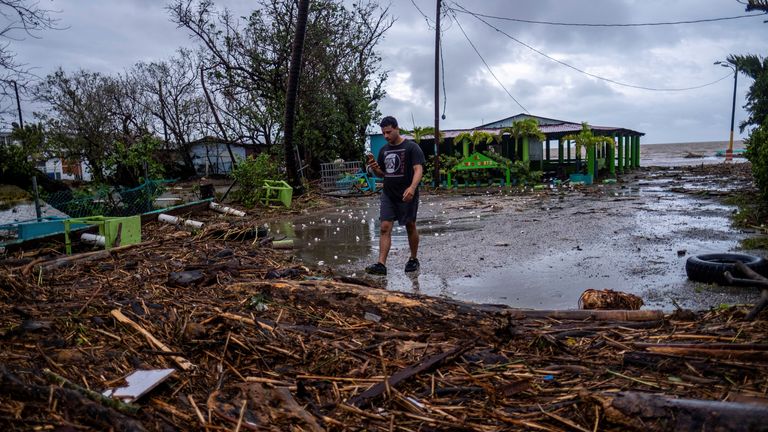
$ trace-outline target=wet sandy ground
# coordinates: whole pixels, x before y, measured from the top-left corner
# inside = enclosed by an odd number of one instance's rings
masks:
[[[644,169],[618,184],[594,186],[580,189],[562,188],[513,195],[499,189],[473,194],[469,190],[452,195],[422,194],[420,207],[421,271],[411,278],[402,271],[409,253],[404,229],[396,228],[388,264],[389,276],[378,280],[389,289],[422,293],[484,303],[497,303],[526,308],[576,308],[579,295],[587,288],[607,288],[638,294],[644,299],[647,307],[673,309],[673,300],[682,306],[696,310],[734,303],[753,302],[759,297],[755,289],[708,286],[687,281],[684,261],[691,255],[735,250],[748,234],[732,227],[729,217],[735,208],[721,203],[717,198],[689,193],[706,190],[721,191],[726,185],[721,176],[680,169]],[[296,238],[298,256],[307,266],[333,269],[338,274],[363,277],[365,265],[375,261],[378,253],[378,197],[344,201],[341,207],[270,227],[272,231],[284,233]],[[746,187],[743,183],[728,182],[729,187]]]

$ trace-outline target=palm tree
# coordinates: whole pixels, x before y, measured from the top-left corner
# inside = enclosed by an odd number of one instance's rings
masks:
[[[421,127],[415,126],[413,130],[410,132],[404,129],[400,132],[408,134],[412,136],[414,141],[418,144],[423,138],[430,135],[434,137],[434,127],[429,126],[425,127]],[[442,131],[440,133],[440,141],[442,144],[444,135]]]
[[[528,118],[514,122],[511,127],[502,129],[501,134],[508,133],[514,138],[516,154],[520,138],[523,140],[522,159],[525,163],[529,161],[529,138],[534,138],[542,141],[546,139],[546,136],[540,131],[538,121],[534,118]]]
[[[579,155],[582,147],[586,149],[588,165],[588,174],[596,178],[597,173],[596,166],[597,162],[596,153],[596,147],[600,144],[607,144],[611,149],[611,154],[613,154],[613,150],[615,143],[613,138],[604,136],[595,136],[587,122],[582,122],[582,130],[577,134],[571,134],[563,137],[564,140],[574,140],[576,144],[576,154]]]
[[[764,122],[768,121],[768,57],[764,58],[756,55],[729,55],[727,61],[738,70],[754,80],[747,94],[747,102],[745,106],[750,116],[739,125],[742,132],[748,126],[759,126]]]
[[[468,156],[470,152],[468,147],[471,142],[472,146],[472,153],[474,153],[477,146],[481,144],[491,144],[497,141],[498,136],[482,131],[477,131],[467,132],[463,132],[455,137],[453,143],[461,143],[463,147],[463,156]]]

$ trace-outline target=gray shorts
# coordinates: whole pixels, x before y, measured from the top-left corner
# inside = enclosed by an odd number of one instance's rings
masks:
[[[397,220],[399,225],[403,226],[410,222],[415,222],[417,218],[418,205],[419,201],[419,192],[417,188],[413,199],[409,202],[404,202],[400,199],[393,199],[383,191],[380,195],[380,221],[392,221]]]

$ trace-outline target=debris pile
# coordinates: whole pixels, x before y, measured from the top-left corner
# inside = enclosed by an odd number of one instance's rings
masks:
[[[238,224],[194,215],[205,224],[199,232],[155,222],[145,226],[144,244],[55,258],[46,249],[0,261],[0,424],[4,430],[62,427],[81,430],[371,430],[375,431],[462,430],[701,430],[705,422],[732,430],[765,427],[768,352],[766,320],[742,321],[746,308],[733,308],[688,315],[645,310],[595,311],[525,311],[387,291],[366,285],[330,279],[292,262],[290,251],[272,249],[258,237],[256,226],[243,221]],[[135,371],[175,369],[174,373],[128,402],[111,399],[104,395],[130,385]]]

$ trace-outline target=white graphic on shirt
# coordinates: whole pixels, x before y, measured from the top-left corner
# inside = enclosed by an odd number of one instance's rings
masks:
[[[402,175],[401,168],[402,161],[400,156],[398,153],[400,152],[388,152],[385,157],[385,167],[386,173],[391,175],[396,174]]]

